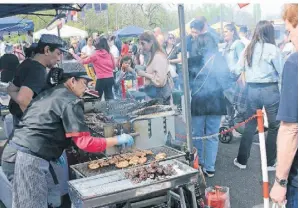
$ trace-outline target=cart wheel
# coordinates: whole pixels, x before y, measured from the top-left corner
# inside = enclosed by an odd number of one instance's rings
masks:
[[[232,132],[229,132],[225,134],[221,134],[218,136],[220,141],[223,143],[230,143],[231,139],[232,141],[233,136]],[[228,128],[226,127],[220,127],[219,132],[219,133],[223,131],[228,130]]]

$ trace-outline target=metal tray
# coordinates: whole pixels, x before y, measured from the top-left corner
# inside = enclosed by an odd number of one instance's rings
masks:
[[[74,165],[70,166],[70,167],[75,173],[77,177],[77,178],[88,177],[97,175],[117,170],[120,170],[113,165],[112,165],[94,170],[89,170],[88,165],[91,161],[89,162],[81,163]],[[164,145],[164,146],[155,147],[148,149],[150,150],[155,154],[153,155],[148,155],[147,157],[148,161],[144,164],[148,164],[151,162],[155,160],[155,155],[161,152],[162,152],[166,153],[167,157],[163,160],[169,160],[177,158],[184,157],[185,153]],[[132,166],[127,167],[131,169]]]
[[[153,179],[148,179],[137,184],[132,183],[131,180],[125,178],[126,169],[119,170],[97,175],[92,177],[85,178],[69,181],[69,194],[74,207],[100,207],[123,202],[141,197],[155,192],[166,191],[185,184],[193,184],[198,181],[199,171],[179,161],[174,159],[160,162],[161,165],[173,164],[173,166],[177,173],[176,175],[165,177],[167,178],[159,180]]]

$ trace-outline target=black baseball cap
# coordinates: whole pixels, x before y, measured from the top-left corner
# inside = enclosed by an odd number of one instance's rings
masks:
[[[75,60],[64,60],[61,67],[63,70],[63,76],[66,77],[70,77],[83,78],[89,81],[92,81],[92,79],[87,75],[85,67],[84,68],[83,64],[82,64]]]
[[[205,25],[205,22],[202,20],[197,19],[193,20],[190,24],[190,28],[193,28],[199,31],[202,31]]]
[[[55,35],[49,34],[43,34],[40,39],[38,43],[38,45],[41,45],[48,44],[55,47],[63,52],[68,52],[68,51],[65,47],[64,49],[64,44],[63,40],[59,37]]]

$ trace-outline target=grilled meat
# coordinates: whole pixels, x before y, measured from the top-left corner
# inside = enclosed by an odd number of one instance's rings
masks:
[[[141,159],[137,156],[134,156],[130,159],[129,164],[132,165],[137,165],[139,163],[139,159]]]
[[[140,159],[139,157],[138,163],[143,165],[144,164],[146,163],[147,159],[146,157],[141,157]]]
[[[93,163],[95,162],[88,164],[88,168],[92,170],[94,170],[100,168],[100,165],[97,163]]]
[[[134,154],[132,153],[125,153],[127,154],[123,154],[121,155],[123,159],[127,160],[131,160],[134,156]]]
[[[125,160],[120,162],[119,162],[114,165],[118,168],[125,168],[129,166],[129,162]]]
[[[167,176],[175,175],[176,173],[172,165],[169,165],[165,166],[161,165],[157,162],[152,162],[149,166],[138,168],[131,170],[125,173],[125,177],[129,179],[134,183],[139,183],[148,179],[148,178],[152,179],[156,179],[159,180],[164,178]]]
[[[101,167],[105,167],[110,165],[109,161],[105,160],[101,160],[100,159],[99,164]]]
[[[119,160],[117,158],[113,157],[107,161],[110,163],[108,164],[113,165],[119,162]]]
[[[154,153],[150,150],[143,150],[143,152],[147,155],[153,155]]]
[[[146,153],[142,151],[137,151],[133,153],[135,154],[134,155],[138,156],[139,157],[145,157],[146,155]]]
[[[164,153],[158,153],[155,157],[156,160],[162,160],[166,158],[168,156]]]

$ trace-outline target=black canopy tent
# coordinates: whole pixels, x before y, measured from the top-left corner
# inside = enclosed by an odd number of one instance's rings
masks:
[[[40,13],[40,14],[34,12],[48,10],[53,10],[66,11],[70,10],[77,11],[81,11],[85,4],[75,4],[77,5],[71,4],[1,4],[0,9],[0,18],[17,15],[22,14],[45,16],[55,16],[57,15],[45,14]]]

